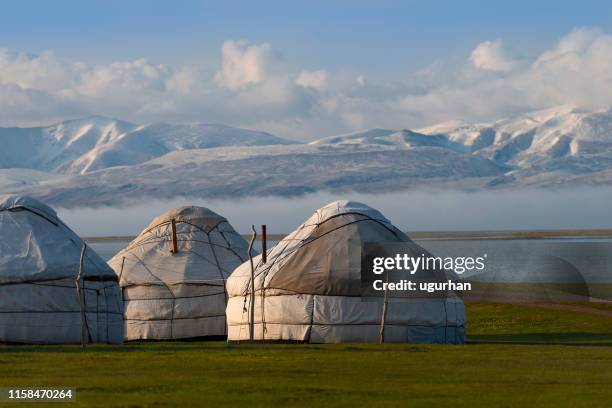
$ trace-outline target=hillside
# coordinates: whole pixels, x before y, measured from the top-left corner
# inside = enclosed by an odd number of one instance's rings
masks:
[[[231,197],[251,195],[295,195],[324,190],[339,191],[384,192],[426,186],[430,188],[483,189],[507,187],[556,187],[568,185],[612,185],[612,110],[587,112],[568,105],[486,123],[448,122],[421,129],[373,129],[319,139],[309,143],[297,143],[267,133],[212,124],[161,124],[135,125],[124,121],[100,117],[91,117],[38,128],[0,128],[0,139],[7,148],[0,150],[0,189],[7,192],[28,193],[63,206],[113,204],[129,198],[148,196],[172,198],[176,196]]]

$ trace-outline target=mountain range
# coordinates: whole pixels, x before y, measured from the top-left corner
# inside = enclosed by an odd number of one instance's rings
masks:
[[[452,121],[420,129],[373,129],[319,139],[309,143],[301,143],[262,132],[214,124],[157,124],[138,125],[121,120],[97,116],[71,120],[45,127],[19,128],[0,128],[0,191],[31,194],[62,207],[114,204],[141,197],[171,198],[176,196],[227,197],[254,195],[295,195],[323,190],[341,191],[384,192],[420,187],[434,188],[489,189],[505,187],[557,187],[567,185],[612,184],[612,110],[584,111],[572,106],[562,106],[487,123],[471,123]]]

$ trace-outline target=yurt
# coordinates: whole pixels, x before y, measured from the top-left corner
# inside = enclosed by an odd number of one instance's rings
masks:
[[[116,275],[94,251],[84,246],[84,242],[59,219],[55,211],[46,205],[32,198],[13,195],[0,196],[0,342],[17,343],[34,343],[38,344],[96,342],[123,343],[123,308],[120,289]]]
[[[265,264],[259,255],[254,260],[254,286],[251,281],[251,264],[247,262],[238,267],[227,280],[227,288],[229,297],[227,309],[228,342],[251,341],[252,329],[252,341],[271,342],[339,343],[344,342],[373,342],[464,343],[466,318],[462,298],[456,292],[441,296],[381,299],[364,299],[361,284],[361,256],[363,243],[406,243],[406,247],[415,257],[428,253],[409,239],[378,211],[358,202],[338,201],[319,209],[305,222],[270,250]],[[446,278],[458,279],[452,271],[442,271]]]
[[[118,276],[123,291],[126,340],[148,340],[212,338],[226,335],[225,311],[227,296],[225,288],[225,280],[234,269],[248,258],[247,252],[248,244],[233,228],[225,218],[206,208],[193,206],[187,206],[173,209],[155,218],[142,233],[108,262]]]

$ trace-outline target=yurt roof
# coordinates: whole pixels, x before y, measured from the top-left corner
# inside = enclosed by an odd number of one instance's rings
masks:
[[[0,197],[0,220],[2,236],[0,240],[0,283],[31,282],[72,278],[76,277],[79,271],[80,256],[84,243],[76,234],[61,221],[54,210],[36,199],[26,196],[9,195]],[[83,276],[88,279],[117,280],[115,274],[101,258],[92,250],[88,248],[84,258]]]
[[[276,290],[305,293],[356,293],[355,282],[359,283],[361,243],[369,240],[406,242],[409,246],[416,246],[405,234],[398,229],[378,211],[362,203],[351,201],[335,201],[317,210],[312,216],[269,251],[267,263],[263,264],[260,256],[255,258],[255,288],[266,288]],[[244,294],[250,284],[250,263],[244,262],[228,279],[228,292],[232,295]]]
[[[0,211],[24,209],[35,213],[45,218],[53,223],[57,224],[59,221],[57,214],[52,208],[41,202],[29,196],[21,196],[12,194],[8,195],[0,196]]]
[[[235,268],[247,258],[247,243],[233,228],[226,218],[204,207],[187,206],[172,209],[156,217],[143,232],[112,258],[108,262],[118,275],[123,286],[146,284],[204,283],[210,281],[224,280]],[[177,252],[173,252],[173,234],[170,224],[173,219],[176,223]]]
[[[170,222],[174,220],[177,222],[184,222],[196,225],[197,226],[206,230],[214,227],[221,222],[228,221],[224,217],[205,207],[193,206],[184,206],[172,209],[154,218],[146,229],[147,230],[154,228],[162,224]]]
[[[391,224],[391,222],[387,219],[377,210],[363,203],[345,200],[340,200],[328,204],[321,208],[315,211],[313,215],[305,224],[309,221],[315,221],[319,223],[323,222],[335,216],[352,213],[357,214],[361,214],[384,223]]]

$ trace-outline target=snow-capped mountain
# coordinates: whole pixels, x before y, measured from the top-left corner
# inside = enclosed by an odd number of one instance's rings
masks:
[[[403,150],[409,150],[422,147],[435,147],[448,149],[463,153],[469,150],[462,144],[450,139],[447,135],[441,134],[425,134],[405,129],[401,130],[374,129],[366,131],[347,134],[320,139],[309,143],[322,149],[340,148],[344,149],[348,148],[356,150],[382,149]]]
[[[592,160],[612,156],[612,110],[605,110],[594,112],[583,112],[571,106],[562,107],[535,112],[514,118],[501,120],[490,124],[469,125],[464,123],[444,124],[418,130],[432,136],[441,135],[462,144],[473,153],[496,161],[514,165],[518,168],[526,168],[538,166],[548,169],[558,169],[562,163],[568,164],[568,161],[584,161],[592,170],[598,166]]]
[[[175,125],[164,124],[136,125],[118,120],[99,117],[81,119],[41,128],[0,128],[0,190],[6,192],[26,192],[63,206],[109,204],[125,199],[153,195],[159,198],[194,195],[203,197],[275,194],[291,195],[322,190],[394,191],[417,186],[444,188],[489,188],[531,186],[540,187],[593,184],[612,184],[612,110],[583,111],[571,106],[563,106],[488,123],[472,124],[460,121],[453,121],[415,130],[374,129],[324,138],[308,143],[297,143],[262,132],[207,124]]]
[[[456,186],[468,182],[476,183],[503,175],[506,169],[485,158],[462,155],[447,149],[427,148],[412,150],[321,151],[308,145],[282,147],[227,148],[177,151],[147,162],[132,166],[111,168],[73,177],[67,180],[37,186],[36,193],[47,200],[67,205],[74,201],[82,205],[111,204],[122,198],[131,198],[150,195],[169,198],[180,196],[219,197],[233,197],[251,195],[277,195],[288,196],[324,190],[390,191],[429,183],[433,184],[452,183]]]
[[[472,124],[457,120],[415,130],[399,130],[377,129],[330,137],[318,140],[310,144],[329,149],[349,149],[359,150],[382,149],[397,149],[408,150],[425,147],[437,147],[488,159],[500,165],[507,166],[510,173],[523,172],[546,172],[587,173],[612,168],[612,110],[603,110],[592,112],[585,112],[571,106],[563,106],[530,113],[489,123]]]
[[[47,127],[23,128],[0,128],[0,138],[3,148],[0,152],[0,168],[27,168],[58,173],[75,174],[83,174],[93,171],[112,167],[138,164],[164,155],[174,150],[198,149],[225,146],[252,146],[274,144],[291,144],[291,141],[274,136],[268,133],[211,124],[188,124],[182,125],[162,124],[136,125],[120,120],[96,116],[67,121]]]

